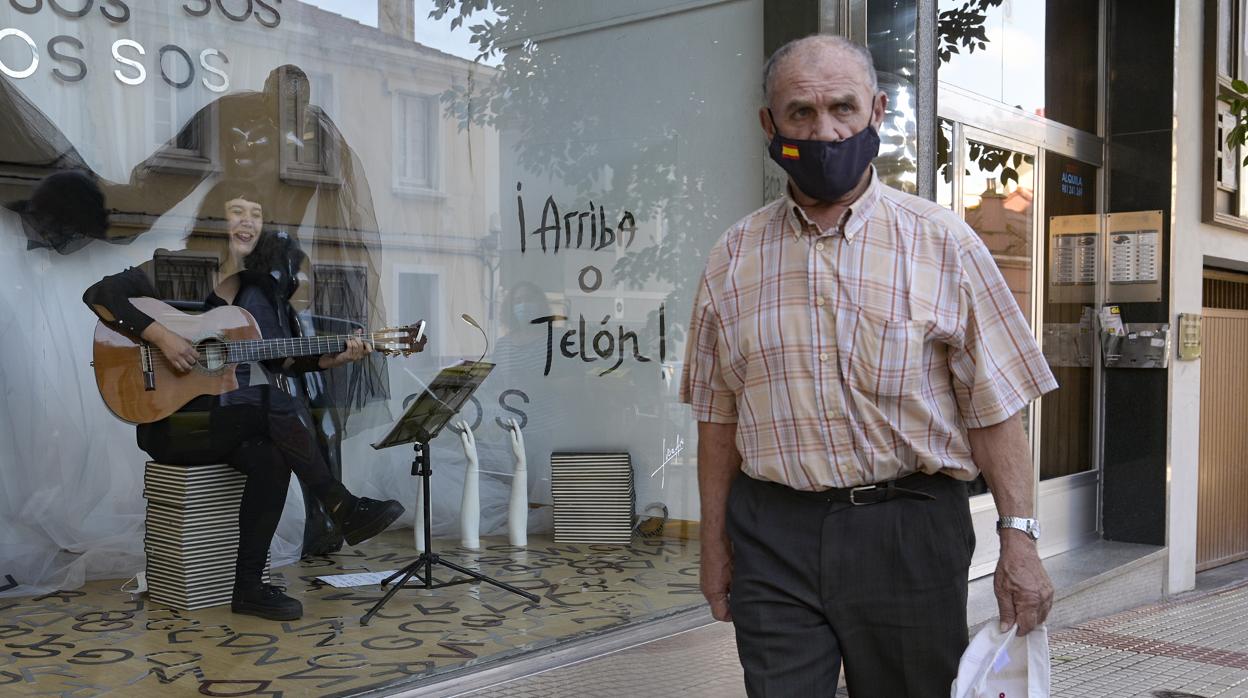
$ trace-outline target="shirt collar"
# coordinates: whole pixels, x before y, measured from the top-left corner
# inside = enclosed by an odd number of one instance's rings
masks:
[[[882,195],[881,187],[876,170],[872,165],[868,187],[846,210],[842,217],[838,228],[847,241],[852,241],[870,218],[879,202]],[[795,239],[799,239],[808,226],[820,235],[833,233],[838,231],[825,231],[816,223],[810,219],[800,205],[792,198],[791,185],[786,185],[784,201],[788,226]]]

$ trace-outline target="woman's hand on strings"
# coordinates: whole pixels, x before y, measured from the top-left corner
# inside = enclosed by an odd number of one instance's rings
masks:
[[[177,374],[186,374],[195,366],[199,358],[199,353],[190,342],[158,322],[152,322],[141,334],[142,338],[150,343],[155,345],[164,359]],[[156,362],[160,361],[160,356],[154,358]]]

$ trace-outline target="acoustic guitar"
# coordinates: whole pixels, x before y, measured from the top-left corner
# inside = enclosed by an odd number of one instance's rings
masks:
[[[278,339],[264,339],[254,318],[241,307],[223,306],[198,315],[186,314],[154,298],[135,298],[130,300],[136,308],[191,342],[199,354],[198,363],[186,374],[178,374],[156,346],[134,339],[99,322],[95,331],[92,363],[101,397],[111,412],[124,421],[137,424],[157,421],[170,415],[199,395],[219,395],[239,388],[234,368],[237,364],[275,359],[342,353],[351,337],[371,343],[374,350],[386,355],[408,355],[419,351],[424,322],[357,335],[318,336]]]

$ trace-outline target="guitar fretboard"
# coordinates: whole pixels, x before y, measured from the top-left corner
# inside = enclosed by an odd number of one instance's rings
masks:
[[[288,358],[340,353],[345,350],[348,339],[355,338],[375,344],[380,333],[375,334],[323,336],[274,339],[247,340],[225,343],[226,349],[225,361],[229,363],[240,363],[281,358]]]

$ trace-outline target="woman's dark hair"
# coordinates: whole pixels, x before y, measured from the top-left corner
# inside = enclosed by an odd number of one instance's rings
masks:
[[[204,197],[200,206],[200,219],[220,218],[224,216],[226,204],[236,199],[243,199],[264,206],[265,200],[258,187],[252,182],[246,180],[231,179],[216,183]]]
[[[245,258],[243,262],[244,269],[241,273],[244,281],[261,286],[281,301],[288,300],[295,292],[299,286],[298,273],[307,256],[302,250],[296,238],[284,230],[271,231],[265,228],[262,232],[253,249]]]

